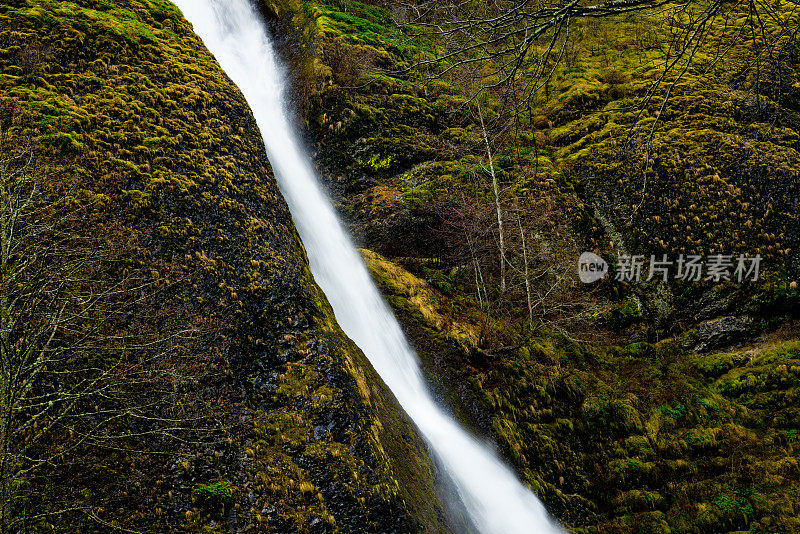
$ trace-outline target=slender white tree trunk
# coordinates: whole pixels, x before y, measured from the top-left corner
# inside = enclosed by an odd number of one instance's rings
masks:
[[[503,225],[502,209],[500,204],[499,193],[499,187],[493,164],[493,157],[481,109],[478,104],[478,111],[480,122],[488,156],[489,168],[493,189],[496,212],[498,226],[499,240],[500,266],[500,290],[503,294],[506,290],[505,257],[505,239]]]
[[[0,533],[5,534],[9,531],[9,524],[11,508],[10,482],[11,476],[9,453],[9,438],[10,420],[12,412],[11,397],[11,341],[9,337],[9,329],[11,320],[9,306],[9,277],[7,271],[9,260],[11,231],[13,227],[13,212],[14,204],[9,190],[10,185],[5,174],[0,180]]]
[[[534,329],[533,322],[533,310],[531,294],[529,270],[529,265],[527,253],[527,247],[524,230],[521,223],[521,219],[518,214],[517,218],[521,239],[521,243],[523,255],[524,271],[524,278],[529,316],[529,324],[530,330],[532,333]]]
[[[470,237],[468,232],[465,231],[465,235],[471,254],[474,267],[476,290],[480,309],[484,312],[484,297],[486,292],[484,286],[484,292],[482,296],[481,290],[483,283],[482,276],[478,259]]]

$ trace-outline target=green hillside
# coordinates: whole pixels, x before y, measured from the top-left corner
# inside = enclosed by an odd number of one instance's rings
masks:
[[[674,40],[698,23],[691,9],[671,18],[648,12],[574,20],[560,54],[542,63],[553,73],[528,100],[522,97],[537,65],[527,63],[510,93],[496,70],[509,57],[456,54],[459,42],[427,33],[416,15],[425,3],[271,0],[258,2],[291,78],[291,95],[321,177],[362,252],[365,262],[417,351],[434,394],[463,425],[495,448],[572,533],[800,532],[799,293],[800,269],[800,115],[796,4],[773,2],[762,20],[752,18],[751,4],[725,4],[725,15],[712,19],[688,66],[668,72],[653,91]],[[166,0],[4,0],[0,6],[0,361],[0,532],[460,532],[441,494],[443,481],[417,431],[360,350],[344,335],[309,269],[307,258],[268,162],[260,134],[247,104],[175,6]],[[761,256],[758,280],[645,280],[615,280],[626,256]],[[609,260],[611,275],[591,285],[579,282],[577,261],[585,250]],[[43,355],[17,376],[8,361],[30,349]],[[523,99],[511,122],[507,113],[513,99]],[[536,42],[533,54],[547,54],[547,41]]]
[[[338,532],[439,529],[440,517],[430,460],[406,417],[358,349],[343,336],[322,293],[313,282],[304,253],[270,169],[255,122],[242,97],[170,2],[159,0],[118,3],[95,0],[73,2],[20,0],[0,3],[0,110],[5,154],[32,144],[42,191],[58,201],[55,210],[87,210],[95,232],[128,257],[125,268],[158,292],[136,306],[141,331],[194,332],[184,358],[170,360],[169,397],[141,417],[116,417],[124,440],[69,442],[77,428],[56,425],[43,437],[36,453],[45,457],[65,442],[69,448],[54,461],[32,471],[11,471],[13,531],[59,532],[158,531],[309,531],[314,525]],[[113,398],[105,394],[83,419],[115,408]],[[130,359],[144,358],[150,348],[126,347]],[[38,458],[21,458],[21,469]],[[191,417],[175,423],[191,407]]]
[[[702,58],[675,84],[667,101],[656,95],[642,111],[629,108],[648,91],[657,75],[658,39],[637,16],[577,24],[568,55],[521,121],[504,133],[490,132],[509,225],[520,212],[545,251],[534,259],[557,266],[544,276],[569,276],[549,294],[555,310],[537,309],[537,329],[527,335],[524,296],[518,286],[499,293],[499,273],[485,262],[490,309],[481,300],[469,259],[451,240],[462,240],[446,218],[474,212],[477,223],[491,225],[493,198],[477,105],[489,121],[502,103],[491,91],[474,100],[464,79],[415,64],[447,54],[446,42],[413,38],[418,32],[392,4],[331,3],[298,7],[293,22],[315,36],[315,68],[299,69],[302,85],[313,88],[304,115],[317,143],[319,162],[334,197],[363,247],[383,253],[363,252],[373,274],[401,320],[444,402],[478,434],[494,439],[524,479],[558,518],[577,532],[792,532],[798,529],[797,415],[792,402],[796,395],[798,274],[797,149],[796,57],[789,49],[781,59],[782,77],[771,71],[754,95],[751,73],[734,77],[735,69],[748,60],[747,42],[711,70]],[[762,255],[763,275],[754,283],[632,283],[607,280],[596,287],[581,287],[575,266],[581,250],[593,250],[612,260],[622,254]],[[489,226],[484,251],[496,246],[497,228]],[[644,147],[651,129],[650,164],[642,171]],[[707,45],[710,49],[725,36],[721,26]],[[583,314],[573,322],[558,320],[577,309]]]

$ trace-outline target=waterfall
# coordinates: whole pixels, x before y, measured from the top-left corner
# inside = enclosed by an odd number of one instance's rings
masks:
[[[248,0],[173,0],[192,24],[195,30],[232,80],[239,87],[253,112],[264,140],[269,159],[309,257],[312,273],[326,295],[343,330],[361,349],[420,431],[438,460],[474,526],[483,534],[547,533],[562,531],[549,517],[542,504],[488,448],[474,439],[436,405],[424,382],[417,357],[406,340],[396,319],[373,283],[363,262],[339,221],[333,207],[319,186],[315,171],[294,129],[283,91],[286,79],[260,15]]]

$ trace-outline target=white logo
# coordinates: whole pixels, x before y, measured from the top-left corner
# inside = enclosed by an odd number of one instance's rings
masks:
[[[579,277],[583,283],[592,283],[605,277],[608,271],[608,264],[602,257],[590,252],[583,252],[579,258],[578,265]]]

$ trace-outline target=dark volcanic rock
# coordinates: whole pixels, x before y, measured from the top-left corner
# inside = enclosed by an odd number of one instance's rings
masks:
[[[754,320],[750,317],[725,316],[700,323],[697,328],[691,331],[684,336],[683,344],[685,348],[698,352],[704,352],[721,348],[732,345],[756,334],[753,329]]]
[[[155,309],[141,309],[142,322],[161,314],[180,327],[202,332],[196,349],[203,373],[184,394],[213,424],[215,433],[202,439],[180,435],[177,443],[151,455],[154,444],[143,439],[139,451],[90,450],[94,463],[111,475],[96,478],[77,469],[55,485],[72,488],[69,497],[41,486],[37,503],[43,510],[56,496],[77,512],[58,516],[50,531],[97,530],[97,513],[108,523],[135,530],[197,531],[226,523],[232,531],[388,532],[435,531],[443,529],[433,483],[433,467],[415,430],[364,356],[341,332],[321,291],[315,284],[286,205],[272,175],[257,126],[243,98],[172,3],[146,0],[125,2],[124,8],[103,0],[80,0],[73,4],[14,0],[0,4],[0,121],[12,139],[39,139],[42,164],[67,182],[97,205],[101,219],[121,225],[137,242],[131,268],[146,273],[166,288]],[[191,358],[175,363],[176,372],[188,373]],[[103,510],[87,516],[81,510]]]

